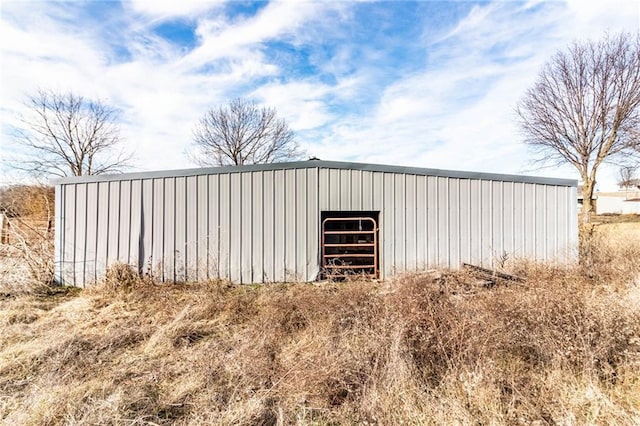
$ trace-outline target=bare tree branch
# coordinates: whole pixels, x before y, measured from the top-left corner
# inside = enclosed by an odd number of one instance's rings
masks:
[[[592,207],[591,203],[598,169],[604,162],[617,164],[626,162],[630,156],[637,156],[640,152],[640,34],[621,33],[615,36],[605,36],[602,40],[583,43],[574,43],[565,51],[558,52],[543,68],[534,86],[528,90],[516,109],[520,126],[526,142],[539,156],[538,161],[557,164],[569,163],[577,169],[583,182],[583,222],[589,222]]]
[[[11,160],[8,164],[15,169],[23,171],[35,177],[70,176],[92,175],[118,172],[130,166],[131,155],[119,149],[120,140],[116,110],[99,101],[88,100],[71,92],[63,93],[41,90],[29,97],[26,102],[28,114],[20,118],[24,126],[18,132],[17,143],[25,154],[24,158]]]
[[[209,110],[200,120],[193,130],[195,151],[191,153],[192,160],[202,166],[237,165],[248,164],[271,163],[299,159],[303,154],[295,140],[293,132],[283,119],[278,119],[274,108],[259,108],[255,103],[240,99],[234,99],[228,106]]]

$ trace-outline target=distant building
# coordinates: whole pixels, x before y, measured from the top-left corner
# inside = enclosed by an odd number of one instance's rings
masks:
[[[626,190],[628,191],[606,192],[599,192],[597,196],[596,211],[597,214],[640,214],[640,190]]]

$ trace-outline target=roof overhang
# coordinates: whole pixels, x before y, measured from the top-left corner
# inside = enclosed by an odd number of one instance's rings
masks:
[[[363,163],[313,160],[306,161],[262,164],[228,166],[156,171],[129,173],[58,178],[52,181],[53,184],[65,184],[98,182],[175,177],[180,177],[254,171],[264,171],[317,168],[323,169],[357,170],[366,171],[457,178],[528,183],[562,186],[577,187],[577,180],[534,176],[502,174],[412,167]]]

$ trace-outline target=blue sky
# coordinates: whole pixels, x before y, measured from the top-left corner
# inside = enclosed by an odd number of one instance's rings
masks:
[[[271,2],[205,2],[200,0],[166,1],[1,1],[0,34],[1,87],[0,98],[0,157],[12,152],[11,135],[23,106],[25,95],[38,89],[71,90],[84,96],[99,98],[121,110],[123,143],[136,154],[136,171],[194,167],[186,155],[192,140],[192,128],[205,111],[240,96],[277,109],[280,116],[288,121],[305,151],[324,160],[367,162],[502,173],[521,173],[578,178],[572,168],[535,169],[515,123],[514,107],[551,55],[574,40],[598,39],[607,31],[638,31],[640,24],[640,2],[632,0],[490,1],[353,2],[349,1]],[[617,171],[613,167],[601,173],[601,189],[612,188]]]

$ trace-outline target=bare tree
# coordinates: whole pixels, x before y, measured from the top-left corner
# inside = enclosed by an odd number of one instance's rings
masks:
[[[620,189],[627,191],[633,190],[640,189],[640,179],[636,176],[637,167],[628,165],[620,168],[619,171],[618,185]]]
[[[258,107],[255,103],[240,99],[234,99],[228,106],[209,110],[200,120],[193,130],[194,143],[196,150],[191,153],[192,160],[202,166],[239,165],[248,164],[271,163],[299,159],[303,154],[295,140],[293,132],[283,119],[278,119],[274,108]]]
[[[22,158],[10,161],[9,166],[37,177],[93,175],[118,172],[129,166],[131,156],[118,148],[120,142],[117,110],[99,101],[89,100],[70,92],[63,93],[41,90],[34,95],[28,97],[26,104],[28,110],[26,115],[21,117],[23,128],[19,129],[17,142],[24,154]]]
[[[598,168],[605,162],[624,161],[626,156],[637,155],[640,150],[640,36],[624,33],[614,36],[606,36],[600,41],[575,42],[565,51],[558,52],[543,68],[534,86],[527,91],[517,108],[519,122],[527,144],[540,153],[539,160],[556,164],[571,163],[578,171],[582,180],[584,198],[582,223],[589,223],[591,218],[592,200]]]

